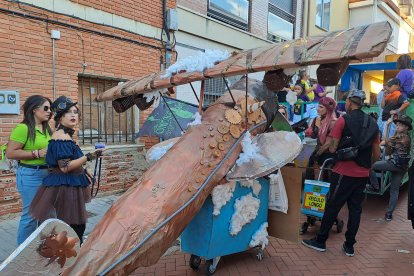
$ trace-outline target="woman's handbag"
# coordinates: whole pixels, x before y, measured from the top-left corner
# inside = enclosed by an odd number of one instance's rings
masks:
[[[344,148],[337,151],[336,159],[339,161],[355,160],[357,158],[359,151],[359,147],[346,147],[348,148]]]

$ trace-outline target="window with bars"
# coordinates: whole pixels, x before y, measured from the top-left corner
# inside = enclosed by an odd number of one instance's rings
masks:
[[[249,15],[249,0],[208,0],[208,16],[219,20],[244,30],[248,31]]]
[[[224,80],[221,78],[216,78],[212,79],[207,79],[205,82],[204,94],[203,101],[203,106],[208,106],[218,99],[221,95],[223,95],[227,88],[226,87]]]
[[[78,105],[81,111],[81,119],[78,136],[79,143],[84,145],[93,144],[96,142],[103,142],[107,144],[134,143],[135,128],[134,119],[134,112],[132,108],[123,113],[117,113],[113,108],[111,102],[97,102],[94,100],[97,95],[117,85],[124,80],[119,79],[101,78],[85,76],[79,76],[78,81]]]
[[[206,107],[212,104],[227,91],[227,87],[223,78],[215,78],[213,79],[207,79],[205,82],[204,93],[203,102],[203,106]],[[228,83],[229,87],[231,87],[231,84],[237,82],[240,78],[240,76],[235,76],[231,77],[227,77],[226,79]]]

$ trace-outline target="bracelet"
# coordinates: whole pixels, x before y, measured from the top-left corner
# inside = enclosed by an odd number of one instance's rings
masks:
[[[35,151],[30,152],[32,153],[32,157],[33,159],[37,159],[35,152]]]
[[[40,157],[40,153],[38,149],[37,151],[37,157],[39,160]]]

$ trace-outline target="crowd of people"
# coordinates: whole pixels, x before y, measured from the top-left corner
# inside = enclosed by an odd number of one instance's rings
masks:
[[[353,256],[362,210],[362,202],[365,196],[364,191],[379,192],[378,173],[382,171],[392,172],[389,204],[385,214],[385,219],[390,221],[397,202],[401,181],[409,166],[411,141],[408,131],[412,130],[412,119],[404,113],[409,105],[408,98],[412,98],[413,74],[410,56],[402,55],[398,60],[399,74],[385,83],[377,98],[380,109],[377,120],[362,111],[366,98],[365,92],[357,89],[349,92],[345,104],[345,114],[338,114],[336,101],[327,95],[325,87],[309,81],[309,75],[304,71],[299,71],[299,78],[292,87],[287,87],[278,93],[279,101],[286,101],[287,94],[294,93],[297,100],[292,106],[281,106],[279,112],[294,123],[303,119],[305,115],[310,121],[309,126],[305,131],[306,136],[316,139],[316,147],[309,159],[306,177],[314,179],[313,167],[322,166],[327,159],[335,161],[331,167],[331,172],[323,176],[323,180],[331,183],[329,195],[321,225],[316,237],[302,241],[304,245],[319,251],[325,251],[330,229],[337,220],[339,212],[346,202],[349,211],[345,243],[342,247],[347,256]],[[6,157],[19,161],[16,177],[17,188],[22,198],[23,207],[18,232],[17,243],[21,244],[37,228],[38,223],[50,218],[60,218],[74,229],[82,244],[87,218],[85,204],[91,200],[90,184],[91,176],[85,168],[85,164],[102,155],[102,149],[94,150],[84,155],[72,137],[80,120],[80,110],[70,98],[62,96],[54,101],[38,94],[28,97],[23,106],[24,117],[22,122],[15,127],[11,133],[6,152]],[[50,129],[49,122],[52,117],[55,122],[55,132]]]
[[[397,66],[400,70],[396,77],[389,80],[385,83],[377,99],[380,110],[377,121],[369,114],[364,113],[361,109],[365,104],[366,96],[364,91],[355,89],[349,92],[345,104],[345,113],[341,113],[338,119],[335,113],[336,102],[325,95],[319,99],[318,117],[311,121],[311,125],[305,132],[306,136],[317,139],[317,145],[309,160],[309,167],[313,169],[315,165],[320,165],[328,158],[333,158],[334,162],[331,175],[324,179],[331,183],[323,218],[319,230],[314,238],[302,240],[302,244],[317,251],[326,252],[326,244],[331,228],[337,219],[340,210],[347,202],[348,210],[348,220],[345,238],[342,248],[347,256],[354,256],[354,246],[360,222],[362,209],[362,202],[365,197],[364,191],[379,192],[380,188],[378,172],[391,172],[389,203],[383,219],[391,221],[397,204],[398,196],[403,177],[409,168],[411,144],[411,140],[408,131],[412,130],[412,118],[404,114],[409,104],[408,98],[413,98],[412,90],[414,73],[411,69],[411,58],[407,55],[401,55],[397,62]],[[414,229],[414,214],[413,209],[409,215],[412,220]],[[411,206],[414,202],[414,197],[410,196]],[[315,176],[307,174],[307,177],[313,178]],[[411,175],[409,181],[413,182]]]

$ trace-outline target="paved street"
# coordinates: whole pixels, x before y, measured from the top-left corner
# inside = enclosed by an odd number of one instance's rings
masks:
[[[355,257],[346,257],[340,249],[344,238],[343,233],[339,234],[332,232],[327,244],[328,248],[327,252],[323,253],[316,252],[301,245],[273,238],[265,251],[265,258],[260,262],[256,260],[254,250],[224,257],[220,262],[215,275],[367,275],[414,275],[414,231],[406,217],[407,192],[405,187],[401,193],[400,201],[394,216],[394,220],[390,222],[383,221],[383,214],[387,203],[388,195],[382,197],[370,196],[365,203],[360,230],[357,238],[356,253]],[[189,266],[189,255],[176,252],[169,255],[162,257],[156,265],[146,268],[140,268],[132,275],[206,275],[206,263],[202,263],[198,271],[194,272]],[[2,241],[0,245],[0,260],[4,259],[14,250],[18,218],[0,220],[0,235]],[[117,197],[115,195],[95,199],[88,206],[90,217],[86,232],[86,236]],[[312,227],[304,237],[311,237],[316,232],[319,221],[316,226]],[[346,209],[340,215],[346,218]]]
[[[316,252],[301,245],[273,238],[270,239],[270,243],[265,252],[265,258],[260,262],[256,260],[254,251],[241,253],[228,256],[221,259],[215,275],[346,275],[414,275],[414,231],[411,227],[411,223],[406,219],[407,193],[406,186],[401,193],[399,204],[394,214],[394,220],[390,222],[384,221],[383,217],[388,198],[388,193],[381,197],[371,195],[365,203],[361,225],[357,238],[359,242],[355,245],[356,253],[355,257],[346,257],[341,249],[345,234],[332,233],[327,243],[328,251],[324,253]],[[151,267],[138,269],[133,275],[206,275],[207,266],[203,263],[196,273],[189,266],[189,255],[177,253],[170,256],[163,257],[157,264]],[[316,226],[309,229],[309,233],[303,237],[312,237],[315,233],[320,222]],[[347,216],[347,212],[344,210],[340,213],[343,218]],[[400,253],[396,250],[405,250],[410,253]]]

